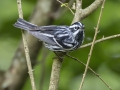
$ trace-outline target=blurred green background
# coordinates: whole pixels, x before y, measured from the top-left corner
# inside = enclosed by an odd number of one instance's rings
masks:
[[[90,64],[90,67],[98,73],[108,84],[114,90],[120,90],[120,37],[119,37],[112,39],[96,44],[95,45],[92,56]],[[0,0],[0,13],[1,11],[0,18],[0,69],[3,70],[7,70],[9,67],[11,63],[12,59],[21,39],[21,31],[16,30],[13,26],[18,17],[18,14],[16,0]],[[107,0],[105,4],[101,20],[99,29],[100,31],[98,34],[97,39],[98,39],[112,35],[120,33],[120,0]],[[85,67],[72,59],[66,58],[65,59],[62,66],[61,73],[60,77],[59,90],[78,90],[84,70]],[[93,38],[94,34],[94,27],[96,27],[97,22],[100,11],[100,8],[97,10],[82,21],[85,25],[85,37],[84,44],[91,42]],[[83,88],[83,90],[109,90],[104,84],[101,80],[88,70],[87,76],[86,76]],[[50,74],[51,73],[52,59],[54,56],[53,52],[49,51],[49,53],[47,57],[48,60],[45,61],[45,76],[44,81],[45,79],[44,85],[44,89],[42,90],[48,90]],[[33,10],[37,0],[22,0],[22,5],[24,17],[27,21],[29,18]],[[78,58],[85,63],[86,63],[90,47],[86,47],[75,51],[69,54],[75,57]],[[55,20],[53,24],[59,25],[62,24],[70,25],[71,22],[73,18],[73,16],[70,11],[67,11],[66,13],[62,15],[59,19]],[[40,79],[41,75],[41,64],[37,64],[34,68],[34,73],[37,90],[39,90]],[[29,79],[28,79],[22,90],[31,90],[31,88]],[[93,2],[95,0],[84,0],[83,3],[83,9]],[[39,55],[38,60],[42,60],[43,53]],[[43,49],[41,52],[45,51]]]

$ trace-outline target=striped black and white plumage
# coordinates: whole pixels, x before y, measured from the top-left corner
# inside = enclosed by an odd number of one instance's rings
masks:
[[[82,44],[84,37],[84,25],[82,23],[78,22],[76,22],[69,26],[57,26],[53,25],[47,26],[40,26],[40,27],[31,23],[28,22],[20,18],[18,18],[17,22],[13,25],[16,27],[27,31],[34,36],[44,42],[45,46],[49,49],[53,51],[60,51],[65,52],[72,51],[78,48]]]

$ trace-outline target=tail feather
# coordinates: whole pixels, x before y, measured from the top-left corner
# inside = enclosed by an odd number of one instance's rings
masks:
[[[15,27],[26,30],[31,30],[37,27],[37,26],[24,20],[25,19],[18,18],[17,22],[14,24]]]

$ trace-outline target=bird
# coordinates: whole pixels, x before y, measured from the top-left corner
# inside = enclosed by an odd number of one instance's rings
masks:
[[[70,25],[71,26],[63,25],[54,25],[42,26],[38,26],[27,21],[21,18],[18,18],[16,23],[15,21],[14,27],[19,28],[26,31],[31,34],[35,37],[39,39],[41,42],[42,40],[45,46],[46,47],[50,50],[56,52],[68,52],[73,51],[79,48],[83,42],[84,40],[85,35],[84,31],[85,27],[81,22],[76,22]]]

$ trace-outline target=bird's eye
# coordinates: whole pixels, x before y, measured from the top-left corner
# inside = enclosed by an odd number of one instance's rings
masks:
[[[76,30],[80,29],[80,27],[75,27]]]

